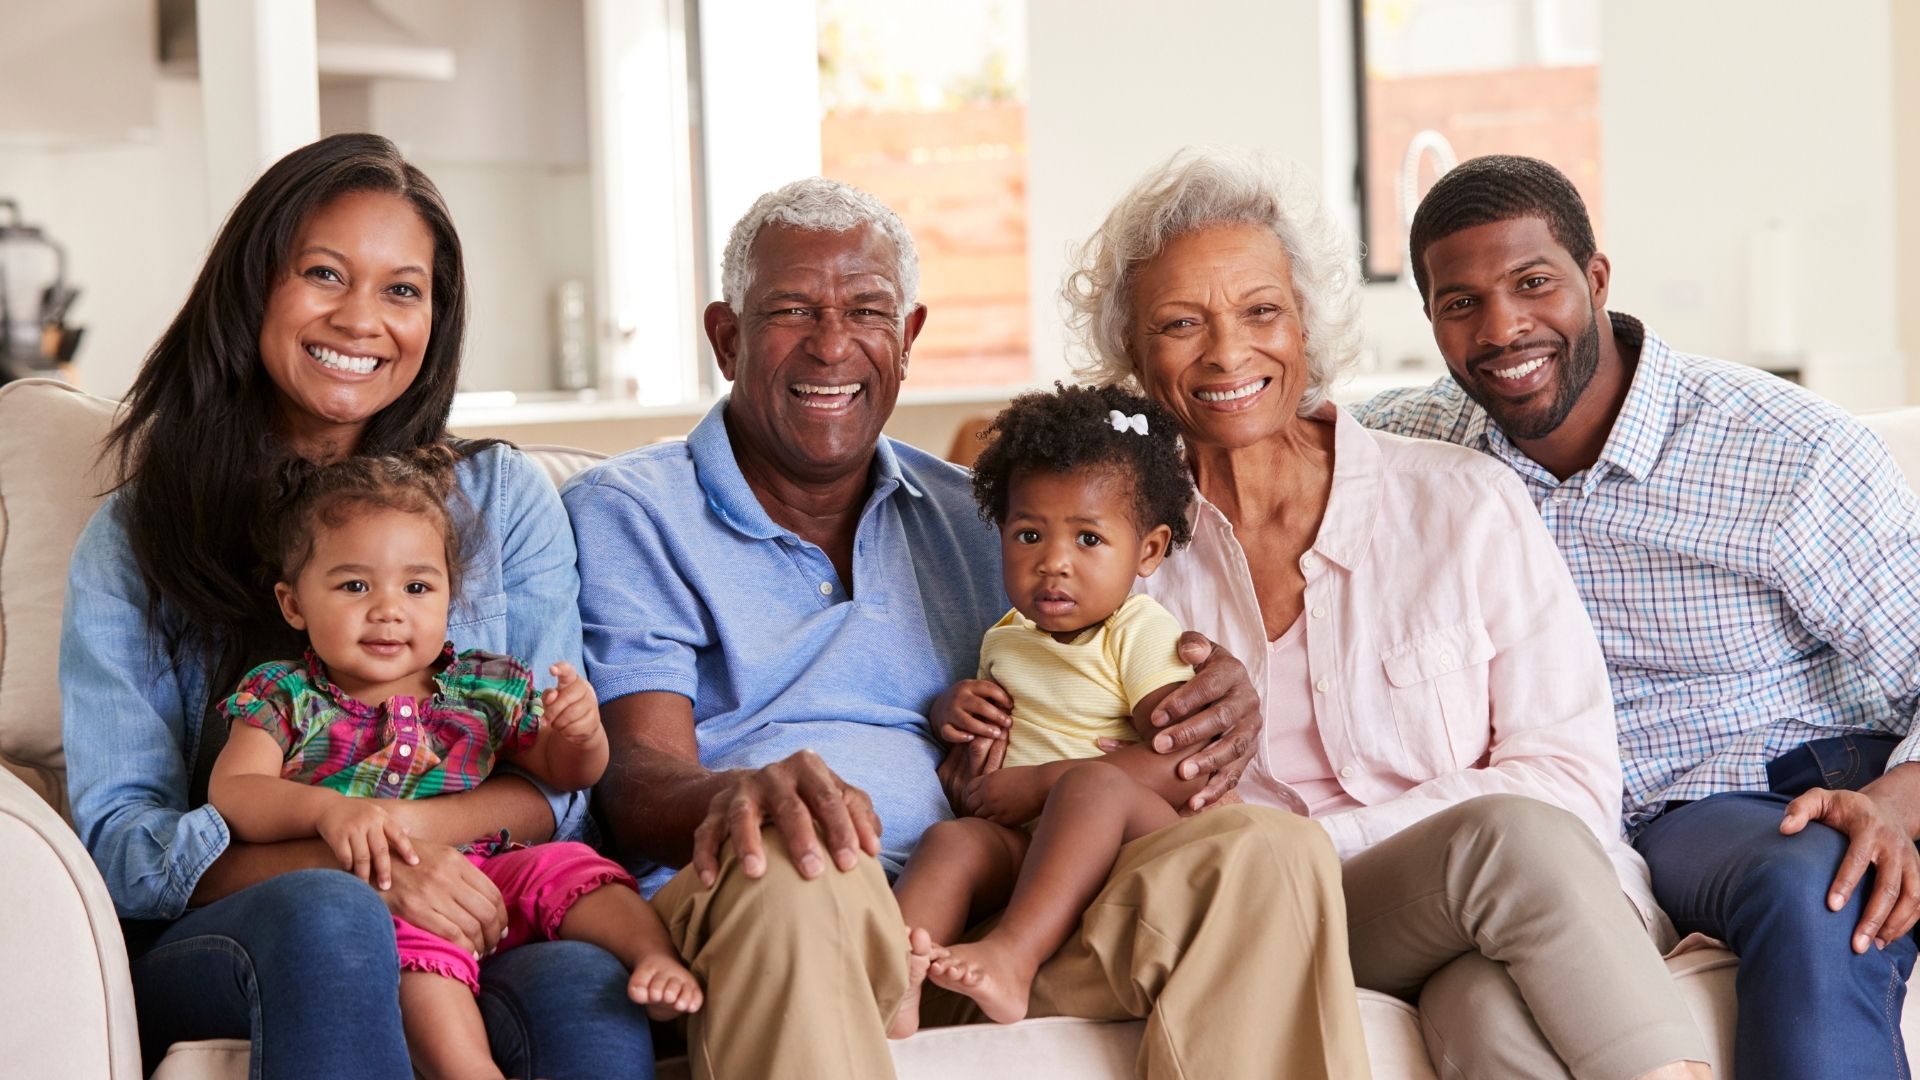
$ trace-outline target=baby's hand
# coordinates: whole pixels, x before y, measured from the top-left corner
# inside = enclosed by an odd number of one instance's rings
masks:
[[[579,676],[570,664],[561,662],[551,666],[549,672],[557,677],[557,686],[541,692],[545,724],[559,736],[574,744],[585,745],[593,742],[602,729],[596,696],[590,684]]]
[[[941,739],[949,743],[967,743],[977,738],[1004,739],[1011,721],[1012,700],[1005,690],[994,681],[986,679],[961,680],[936,700],[931,720]]]
[[[391,888],[391,855],[396,854],[411,866],[419,861],[406,830],[390,817],[376,799],[341,796],[322,814],[317,823],[318,833],[340,860],[342,868],[382,890]]]
[[[650,1018],[656,1021],[668,1021],[676,1015],[698,1011],[704,1000],[703,992],[695,976],[670,952],[660,951],[645,956],[633,971],[628,987],[630,998],[645,1007]]]

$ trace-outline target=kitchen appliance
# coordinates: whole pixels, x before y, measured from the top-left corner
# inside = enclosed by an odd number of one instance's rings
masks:
[[[66,251],[39,227],[23,223],[15,200],[0,197],[0,382],[36,374],[54,374],[59,366],[72,362],[83,330],[67,323],[67,317],[79,291],[66,281]]]

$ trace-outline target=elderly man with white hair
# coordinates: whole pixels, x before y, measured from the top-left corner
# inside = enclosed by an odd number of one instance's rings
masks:
[[[705,327],[731,391],[682,442],[642,448],[595,466],[563,491],[578,542],[587,671],[601,698],[614,759],[598,794],[615,852],[633,865],[708,997],[687,1028],[696,1075],[726,1077],[891,1076],[885,1029],[910,988],[907,933],[888,884],[924,831],[952,813],[941,783],[979,766],[965,747],[943,758],[926,719],[943,691],[975,673],[981,637],[1006,609],[996,534],[977,517],[964,471],[882,435],[927,311],[915,302],[917,272],[912,237],[886,206],[848,186],[815,178],[764,195],[733,230],[724,259],[725,299],[706,308]],[[1144,1077],[1365,1076],[1366,1060],[1348,963],[1336,864],[1326,836],[1304,819],[1263,808],[1221,805],[1127,846],[1076,934],[1039,973],[1030,1014],[1148,1020],[1138,1068]],[[1181,645],[1199,673],[1165,703],[1169,724],[1155,745],[1211,780],[1198,801],[1213,802],[1236,781],[1258,739],[1259,703],[1239,663],[1192,634]]]
[[[1356,249],[1307,188],[1263,156],[1211,151],[1177,155],[1125,194],[1087,245],[1066,290],[1099,380],[1136,383],[1178,419],[1199,495],[1192,545],[1143,584],[1177,618],[1247,660],[1267,710],[1258,756],[1239,789],[1247,802],[1284,808],[1321,824],[1341,857],[1353,972],[1360,986],[1418,999],[1430,1054],[1443,1076],[1628,1078],[1705,1075],[1704,1044],[1643,925],[1663,926],[1641,865],[1620,836],[1621,768],[1603,658],[1567,568],[1512,471],[1463,448],[1368,431],[1326,394],[1358,348]]]

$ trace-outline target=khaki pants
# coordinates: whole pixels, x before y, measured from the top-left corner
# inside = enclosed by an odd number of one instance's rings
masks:
[[[1497,795],[1473,799],[1428,818],[1346,861],[1343,872],[1353,970],[1360,986],[1417,1000],[1430,1057],[1443,1078],[1513,1077],[1624,1080],[1671,1061],[1706,1060],[1704,1041],[1605,855],[1587,827],[1570,813],[1523,796]]]
[[[1367,1077],[1366,1057],[1347,953],[1337,860],[1318,825],[1271,809],[1227,805],[1128,844],[1072,939],[1041,969],[1033,990],[1030,1014],[1148,1021],[1135,1072],[1145,1078]],[[808,883],[792,868],[777,834],[767,831],[768,872],[757,882],[742,877],[729,851],[713,889],[683,871],[654,898],[677,947],[707,988],[707,1004],[689,1023],[689,1049],[696,1077],[887,1077],[893,1075],[884,1029],[905,988],[905,930],[882,871],[872,859]]]

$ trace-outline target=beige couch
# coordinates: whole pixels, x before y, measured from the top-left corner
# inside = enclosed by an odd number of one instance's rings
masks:
[[[127,960],[119,928],[103,882],[68,824],[56,675],[60,616],[69,554],[104,485],[91,466],[114,404],[43,379],[0,386],[0,766],[0,912],[0,951],[7,973],[0,981],[0,1074],[27,1077],[139,1077],[141,1066]],[[900,1075],[909,1080],[976,1080],[980,1076],[1114,1079],[1130,1076],[1140,1025],[1046,1018],[1013,1025],[934,1030],[894,1045]],[[1707,948],[1668,962],[1709,1042],[1721,1077],[1731,1059],[1734,957]],[[1387,996],[1361,990],[1359,1002],[1375,1074],[1383,1078],[1432,1078],[1414,1008]],[[246,1043],[227,1040],[176,1045],[154,1075],[162,1080],[239,1079],[246,1075]],[[1920,469],[1920,408],[1871,419],[1912,476]],[[580,467],[586,456],[572,450],[531,450],[556,481]],[[1920,1037],[1920,1008],[1904,1022],[1909,1040]],[[662,1077],[685,1076],[683,1062],[662,1063]]]

